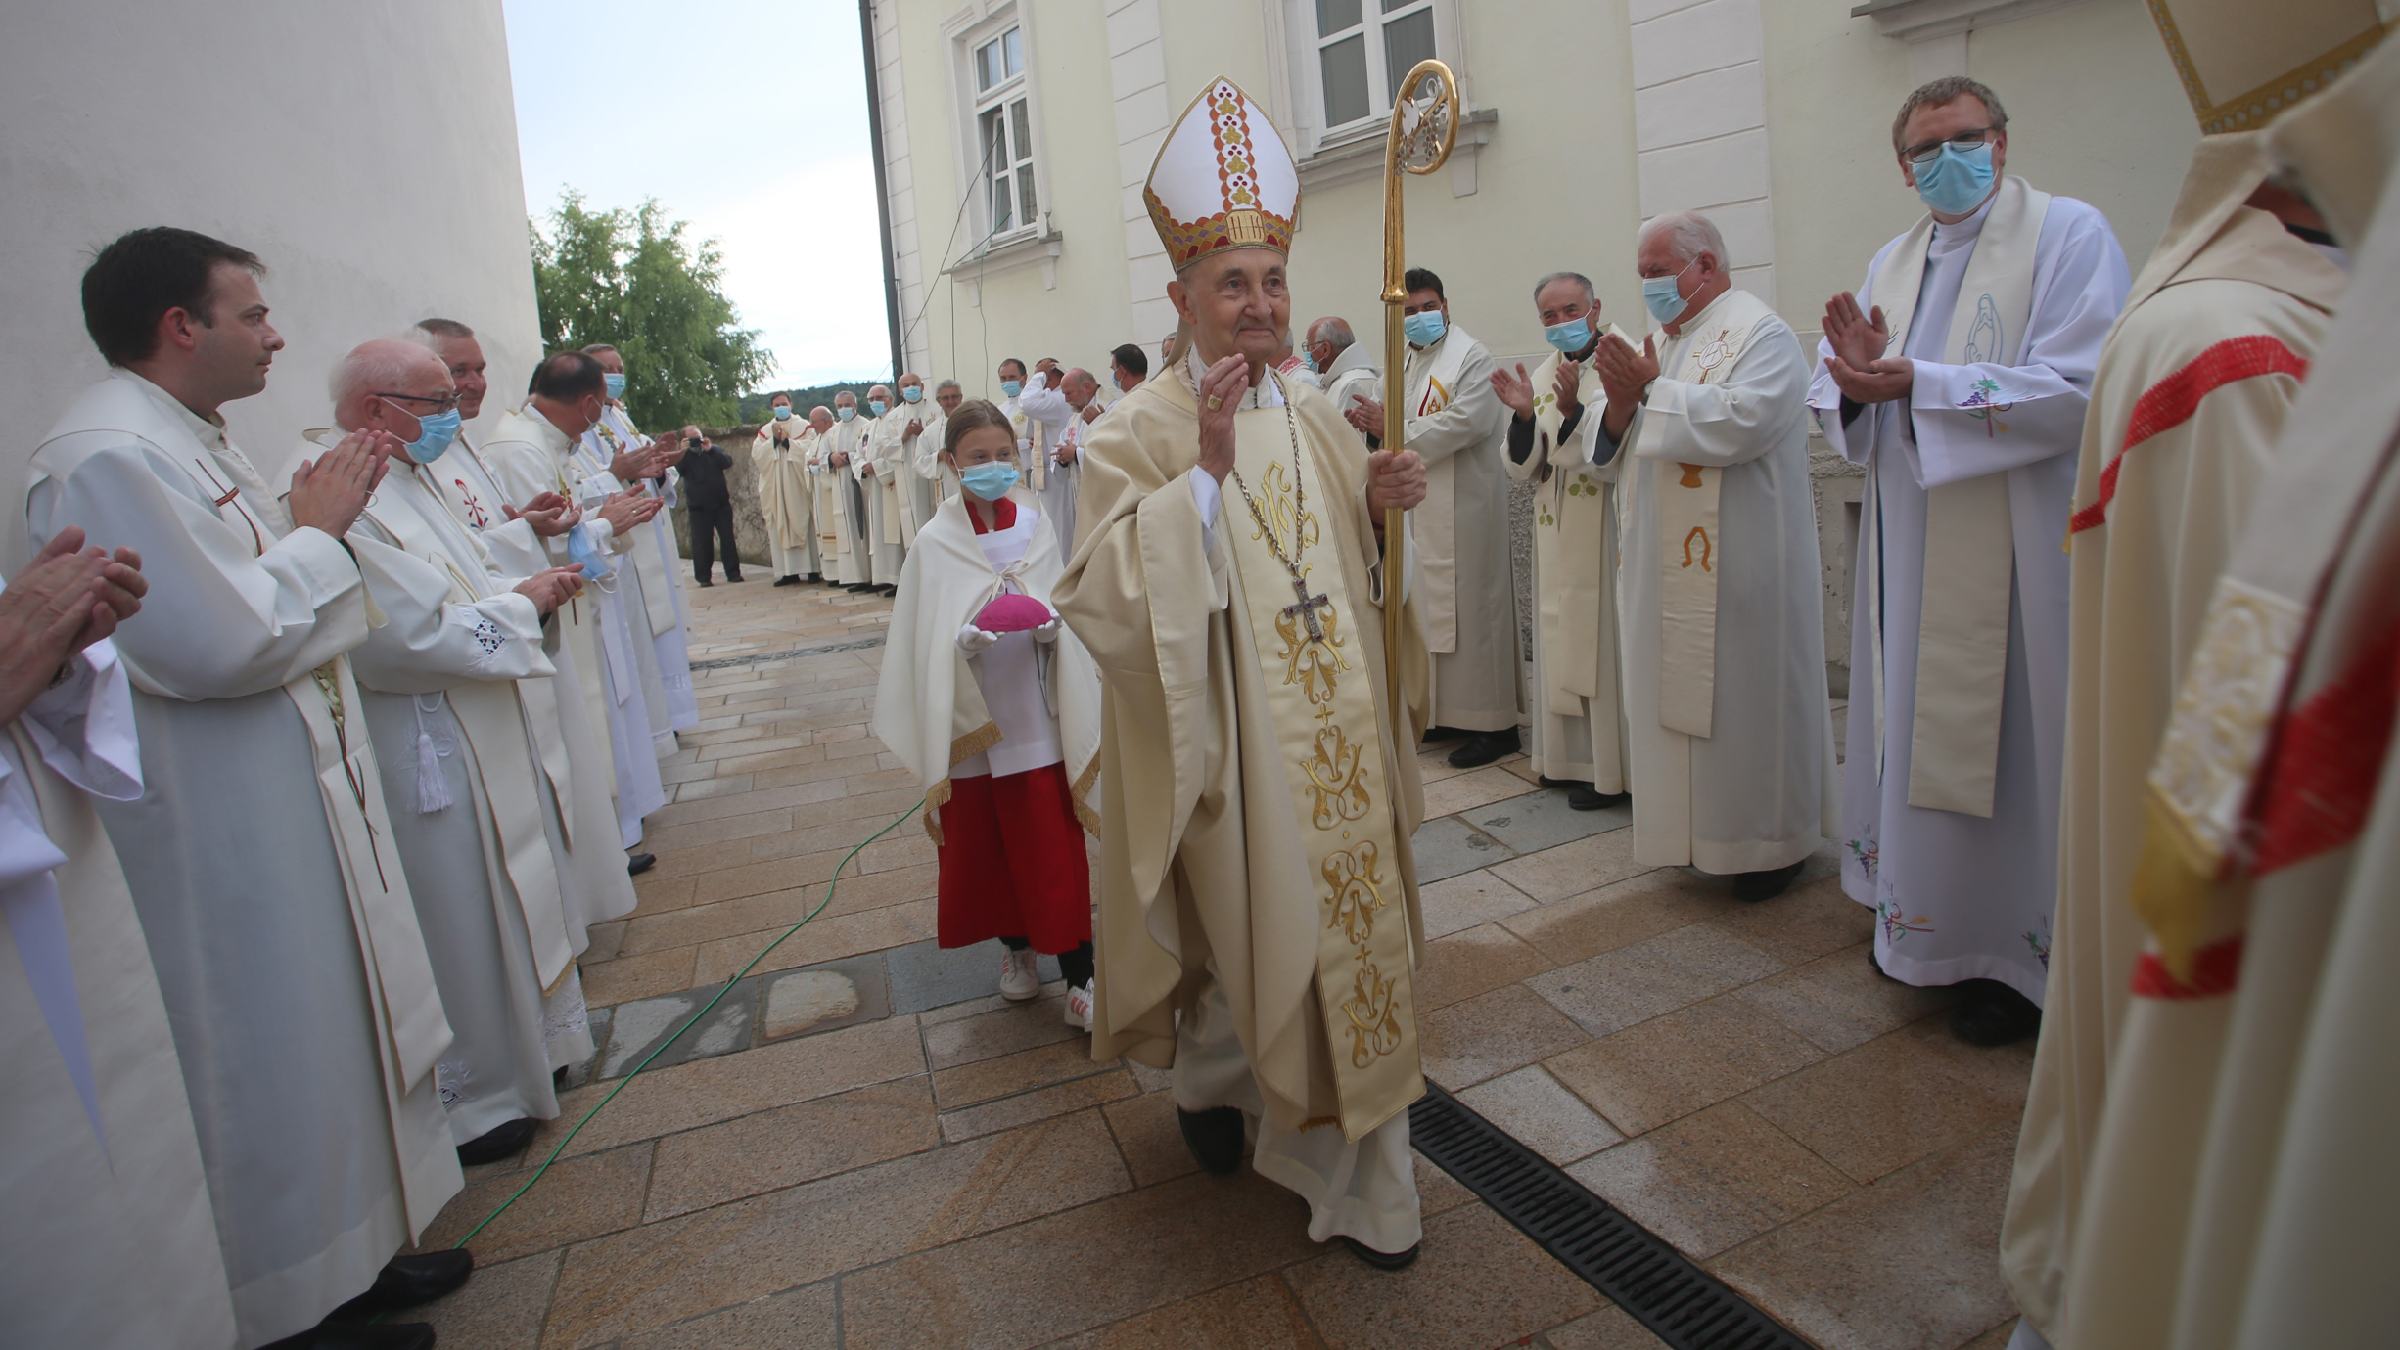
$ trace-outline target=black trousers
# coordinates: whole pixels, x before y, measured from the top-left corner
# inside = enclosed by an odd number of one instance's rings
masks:
[[[687,517],[694,570],[697,581],[709,582],[720,543],[723,549],[725,577],[730,581],[740,581],[741,576],[731,504],[727,503],[711,507],[687,506]]]

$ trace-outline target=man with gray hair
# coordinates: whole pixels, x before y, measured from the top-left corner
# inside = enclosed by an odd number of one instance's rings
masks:
[[[1358,342],[1350,323],[1337,316],[1324,316],[1313,322],[1306,331],[1306,347],[1319,373],[1322,388],[1337,409],[1346,413],[1353,402],[1374,400],[1380,398],[1380,378],[1371,348]]]
[[[2127,264],[2101,212],[2006,175],[2009,118],[1992,91],[1967,78],[1945,78],[1912,92],[1893,123],[1894,165],[1928,212],[1876,254],[1861,290],[1829,299],[1811,401],[1828,442],[1867,471],[1852,624],[1854,689],[1843,805],[1844,890],[1879,915],[1872,958],[1883,972],[1912,985],[1963,985],[1950,1027],[1971,1045],[2001,1045],[2035,1033],[2046,989],[2053,911],[2066,692],[2069,575],[2061,543],[2072,507],[2078,449],[2099,351],[2131,287]]]
[[[936,510],[947,495],[953,480],[942,461],[948,416],[963,402],[963,388],[956,379],[943,379],[934,389],[934,407],[925,415],[910,458],[910,467],[919,478],[930,484],[929,494]]]
[[[1634,776],[1633,855],[1644,866],[1686,865],[1731,879],[1734,898],[1758,902],[1783,892],[1830,827],[1834,791],[1815,514],[1808,470],[1807,367],[1794,333],[1763,300],[1732,286],[1730,257],[1713,222],[1684,211],[1650,220],[1636,241],[1645,306],[1661,328],[1637,349],[1620,335],[1602,335],[1592,355],[1604,401],[1598,416],[1582,416],[1578,432],[1594,438],[1587,454],[1618,482],[1623,530],[1621,579],[1624,695]]]

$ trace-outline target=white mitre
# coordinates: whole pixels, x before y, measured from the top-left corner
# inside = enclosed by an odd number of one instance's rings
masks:
[[[2205,134],[2255,130],[2322,89],[2374,47],[2394,24],[2395,0],[2283,0],[2270,6],[2258,0],[2150,0],[2151,11]]]
[[[1217,77],[1190,103],[1171,128],[1154,161],[1143,195],[1153,223],[1177,273],[1210,253],[1233,248],[1262,247],[1288,254],[1298,217],[1299,181],[1291,153],[1263,110],[1229,79]]]

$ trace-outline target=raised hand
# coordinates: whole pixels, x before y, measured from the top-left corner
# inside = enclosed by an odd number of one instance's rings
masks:
[[[1534,416],[1534,397],[1533,382],[1522,363],[1516,363],[1513,373],[1505,367],[1496,367],[1491,378],[1493,388],[1500,401],[1511,410],[1518,419],[1530,421]]]
[[[131,590],[123,592],[110,573],[133,555],[123,550],[116,559],[99,549],[83,551],[84,531],[72,526],[62,530],[0,594],[0,723],[12,721],[61,674],[66,662],[78,651],[112,632],[118,619],[138,609],[141,580],[136,557]]]
[[[503,503],[503,511],[510,520],[525,519],[536,536],[548,538],[565,534],[582,519],[582,512],[557,492],[541,494],[530,500],[524,510]]]
[[[1583,367],[1580,361],[1562,360],[1554,375],[1553,394],[1562,418],[1574,416],[1580,408],[1580,381]]]
[[[1593,357],[1594,368],[1603,388],[1610,413],[1629,416],[1641,403],[1644,390],[1659,377],[1659,369],[1655,355],[1654,338],[1646,337],[1642,348],[1638,352],[1622,338],[1612,334],[1603,337],[1595,349]]]
[[[1199,424],[1200,467],[1221,481],[1232,471],[1235,461],[1235,441],[1233,425],[1241,400],[1250,388],[1248,359],[1235,353],[1219,360],[1203,371],[1197,386],[1200,399]]]
[[[1823,318],[1823,332],[1835,357],[1855,371],[1868,371],[1885,356],[1890,340],[1889,327],[1879,306],[1863,313],[1853,293],[1843,292],[1828,299]]]
[[[1344,414],[1347,420],[1364,435],[1378,438],[1383,433],[1385,413],[1383,403],[1357,394]]]
[[[312,461],[303,461],[295,471],[286,504],[296,527],[314,527],[337,539],[342,538],[361,513],[388,466],[388,453],[378,453],[378,446],[391,439],[383,433],[352,432],[335,447]]]

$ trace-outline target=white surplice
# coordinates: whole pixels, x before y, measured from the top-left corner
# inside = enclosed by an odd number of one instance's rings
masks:
[[[2065,538],[2083,419],[2098,353],[2131,285],[2127,264],[2103,216],[2084,202],[2052,197],[2036,243],[2031,307],[2017,364],[1946,364],[1950,321],[1990,203],[1962,223],[1935,226],[1904,354],[1916,367],[1909,402],[1868,405],[1845,423],[1839,391],[1819,363],[1808,398],[1829,443],[1870,474],[1860,558],[1881,558],[1880,574],[1854,585],[1852,672],[1854,695],[1842,796],[1844,892],[1876,910],[1875,958],[1883,970],[1913,985],[1944,985],[1977,978],[2001,981],[2038,1005],[2044,996],[2052,924],[2068,622]],[[1989,818],[1909,805],[1929,488],[2005,473],[2014,562],[1995,784]],[[1857,296],[1863,310],[1875,304],[1871,282],[1896,240],[1880,249]],[[1995,410],[1976,386],[1987,379],[2011,392],[2012,403]]]
[[[823,435],[824,455],[829,466],[831,454],[843,454],[847,461],[828,475],[836,498],[835,507],[842,558],[842,581],[846,584],[876,584],[873,554],[873,541],[868,531],[865,493],[860,477],[861,462],[867,451],[866,444],[872,421],[858,416],[843,422],[837,416],[836,423]]]
[[[553,846],[571,823],[561,817],[559,787],[570,774],[554,706],[553,666],[543,651],[543,622],[529,599],[493,582],[490,556],[449,514],[430,478],[439,469],[396,462],[349,537],[373,603],[385,618],[354,656],[368,727],[377,747],[397,842],[455,1038],[436,1070],[455,1139],[463,1145],[510,1121],[558,1114],[551,1070],[588,1059],[593,1045],[572,957],[580,945],[562,889],[567,858]]]
[[[662,509],[647,525],[638,527],[634,554],[643,592],[643,609],[665,700],[666,722],[672,731],[688,730],[700,720],[690,675],[686,627],[688,620],[682,596],[680,558],[671,523],[672,509],[679,504],[679,473],[668,467],[660,478],[644,480],[634,487],[637,493],[661,501]],[[643,439],[620,404],[607,405],[602,420],[612,431],[620,447],[639,445]],[[587,455],[599,434],[596,428],[585,436]]]
[[[128,678],[105,639],[73,658],[67,675],[0,733],[0,1066],[10,1097],[0,1125],[0,1205],[13,1219],[0,1243],[0,1327],[28,1346],[79,1345],[227,1350],[236,1338],[231,1301],[185,1085],[148,947],[121,872],[89,799],[138,798],[142,783]],[[127,1278],[139,1278],[139,1296],[128,1297]]]
[[[930,453],[938,458],[943,418],[937,406],[923,399],[915,403],[901,403],[892,411],[901,426],[900,453],[894,472],[901,489],[904,545],[912,547],[916,535],[932,518],[940,502],[938,465],[932,474],[925,473],[920,465],[927,452],[926,440],[931,437]],[[913,421],[920,427],[917,435],[908,434],[905,427]]]
[[[519,506],[544,492],[557,492],[588,509],[578,527],[615,569],[609,578],[589,581],[584,595],[564,608],[557,624],[560,646],[573,645],[572,658],[591,725],[605,731],[614,770],[614,798],[621,845],[630,848],[641,840],[643,818],[665,804],[666,794],[659,776],[657,746],[643,693],[640,654],[633,649],[623,606],[630,540],[619,538],[610,524],[588,508],[595,497],[607,495],[604,485],[589,480],[574,459],[574,442],[530,405],[503,415],[483,449],[482,459],[506,501]],[[543,541],[543,554],[552,566],[571,562],[567,534]]]
[[[1055,460],[1059,445],[1077,422],[1077,415],[1056,386],[1061,377],[1038,371],[1029,376],[1021,396],[1003,408],[1010,412],[1013,425],[1021,415],[1024,424],[1019,428],[1021,453],[1027,457],[1026,482],[1035,486],[1037,499],[1058,540],[1062,555],[1072,557],[1082,470],[1080,459],[1063,466]],[[1039,455],[1040,473],[1035,474],[1029,461]]]
[[[1806,858],[1834,826],[1833,752],[1825,676],[1816,519],[1808,469],[1807,366],[1789,325],[1747,292],[1729,291],[1681,323],[1655,350],[1662,373],[1617,447],[1608,445],[1603,408],[1588,408],[1576,430],[1617,485],[1623,543],[1617,577],[1626,711],[1634,779],[1634,854],[1646,866],[1690,865],[1719,876],[1777,869]],[[1668,569],[1688,557],[1714,571],[1713,661],[1702,670],[1714,681],[1708,736],[1689,735],[1667,724],[1661,695],[1691,678],[1670,668],[1662,637]],[[1694,466],[1719,473],[1715,538],[1694,554],[1690,533],[1661,526],[1663,497],[1695,479]],[[1709,367],[1698,380],[1680,378],[1696,343],[1738,347],[1729,368]]]
[[[676,749],[673,705],[666,686],[666,671],[652,636],[652,571],[660,585],[673,585],[673,571],[657,561],[647,525],[636,525],[619,544],[622,561],[610,587],[597,589],[605,621],[619,634],[623,649],[630,654],[655,753],[663,759]],[[641,443],[638,438],[609,425],[605,406],[602,423],[585,432],[574,448],[574,465],[583,474],[570,496],[588,511],[596,511],[608,497],[633,490],[609,470],[616,451]],[[652,524],[668,515],[663,508]]]
[[[142,378],[121,370],[84,392],[36,451],[27,507],[32,538],[45,541],[70,523],[141,554],[150,588],[142,613],[114,639],[131,676],[146,788],[139,800],[100,807],[149,941],[191,1101],[242,1341],[250,1344],[300,1331],[363,1290],[462,1185],[436,1089],[434,1065],[451,1040],[387,815],[379,772],[345,654],[366,640],[369,615],[359,574],[340,542],[313,528],[296,528],[246,457],[206,421]]]
[[[555,620],[546,629],[545,649],[554,666],[548,726],[528,725],[545,744],[554,731],[564,747],[568,769],[564,815],[572,827],[559,832],[553,848],[566,863],[560,880],[576,955],[586,950],[589,925],[625,917],[637,902],[624,862],[614,804],[615,774],[606,722],[592,718],[598,701],[586,696],[587,683],[599,676],[578,664],[579,644],[561,639],[565,621]],[[510,501],[479,453],[462,437],[430,472],[456,522],[466,527],[491,560],[494,580],[510,584],[553,563],[548,545],[523,522],[507,520],[505,507],[522,505]],[[529,717],[535,715],[538,696],[528,700]]]
[[[861,442],[861,452],[850,467],[861,491],[867,530],[871,581],[879,585],[896,585],[907,547],[899,492],[899,476],[905,472],[900,444],[905,421],[889,412],[871,419],[862,414],[860,420],[868,425]]]
[[[956,477],[945,465],[942,458],[947,430],[947,415],[935,404],[924,411],[921,432],[913,441],[910,456],[910,467],[916,477],[923,481],[923,490],[929,504],[920,522],[920,530],[958,489]]]
[[[1433,657],[1433,723],[1438,726],[1472,732],[1514,731],[1523,708],[1523,672],[1507,509],[1506,429],[1510,414],[1490,383],[1497,362],[1473,336],[1453,324],[1439,342],[1411,353],[1407,369],[1406,448],[1422,457],[1428,470],[1428,496],[1410,519],[1423,584],[1426,640]]]

